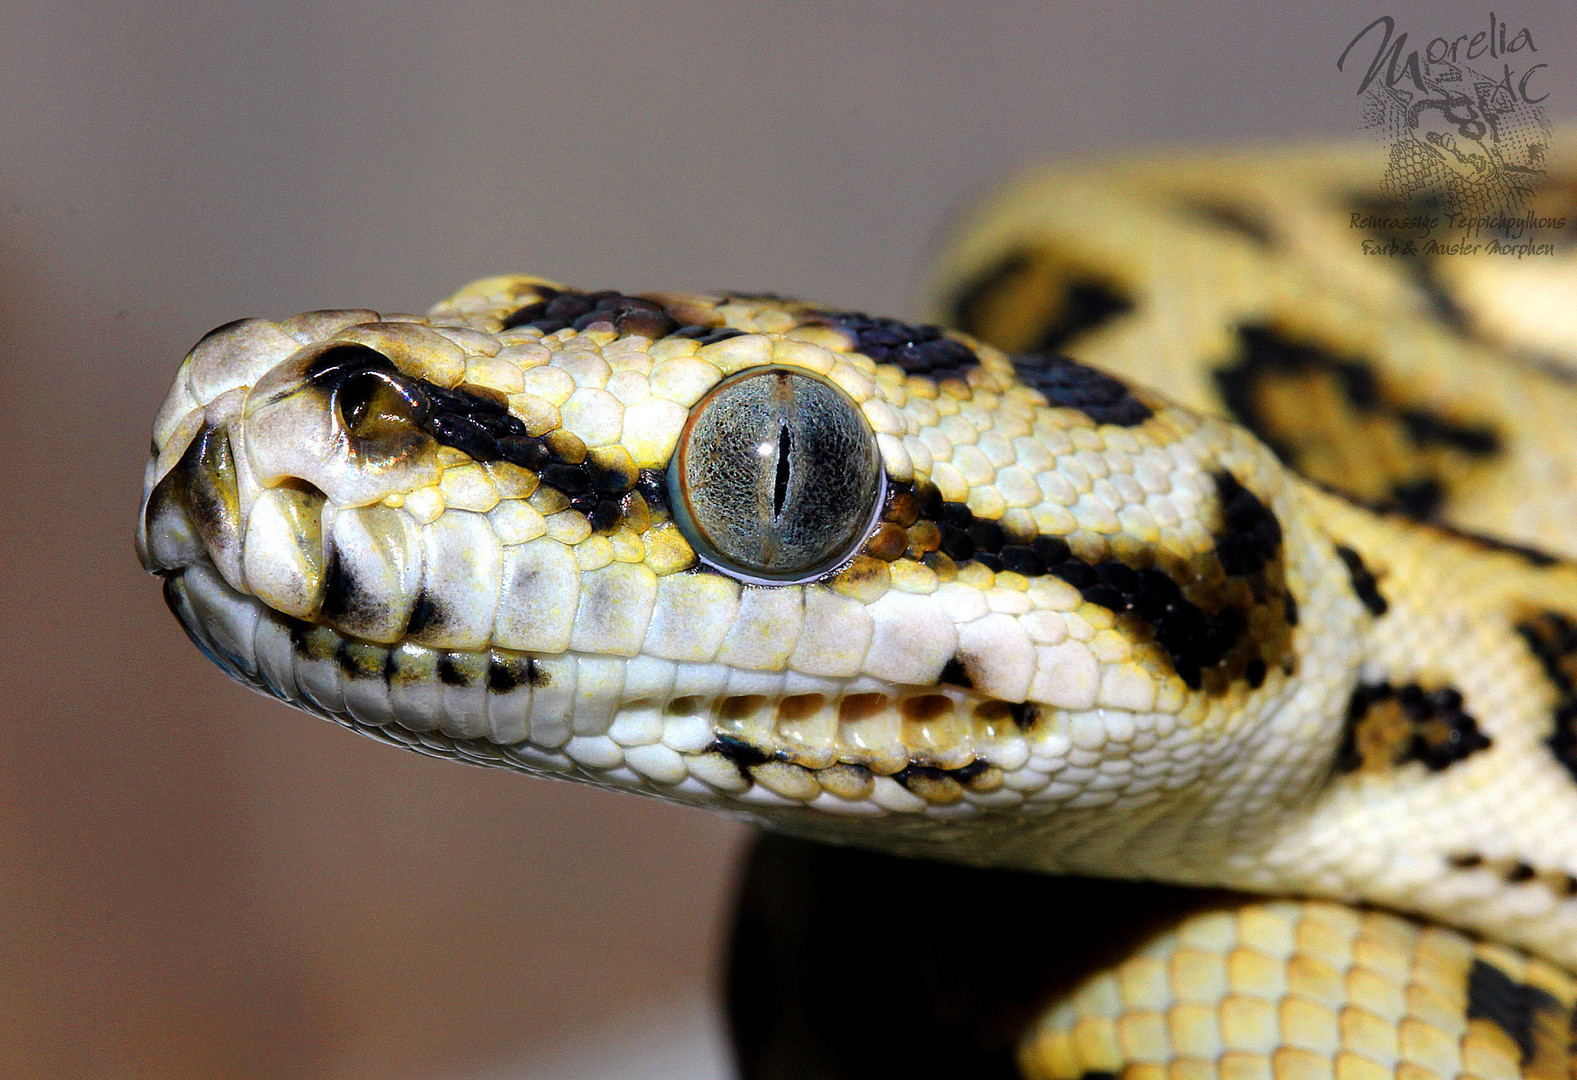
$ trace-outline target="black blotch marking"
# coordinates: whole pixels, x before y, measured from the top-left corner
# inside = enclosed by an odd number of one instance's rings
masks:
[[[493,657],[487,663],[487,688],[495,694],[507,694],[518,686],[524,681],[514,669],[513,665],[499,663],[497,657]]]
[[[986,309],[997,296],[1031,271],[1035,260],[1030,252],[1021,250],[1010,253],[973,278],[962,284],[954,294],[948,306],[949,320],[952,325],[983,340],[990,340],[986,332]]]
[[[1553,995],[1534,985],[1518,982],[1494,965],[1476,957],[1467,978],[1467,1019],[1485,1019],[1501,1029],[1518,1046],[1524,1065],[1537,1051],[1536,1035],[1540,1027],[1559,1017],[1562,1029],[1566,1027],[1567,1011]]]
[[[1263,249],[1269,250],[1276,247],[1275,239],[1262,215],[1247,208],[1207,198],[1190,198],[1182,201],[1179,206],[1185,213],[1246,239]]]
[[[611,457],[604,458],[594,451],[587,456],[585,468],[591,489],[603,495],[621,496],[635,486],[639,473],[628,460]]]
[[[1077,278],[1069,281],[1064,287],[1059,317],[1047,324],[1036,343],[1033,351],[1047,353],[1062,349],[1075,338],[1109,323],[1134,309],[1134,301],[1108,283],[1092,278]]]
[[[1082,597],[1119,615],[1131,615],[1147,624],[1158,644],[1167,652],[1179,677],[1192,689],[1202,688],[1206,672],[1223,666],[1227,681],[1238,677],[1263,679],[1270,663],[1280,663],[1290,646],[1287,640],[1252,642],[1248,614],[1250,605],[1269,604],[1278,618],[1287,614],[1285,578],[1281,570],[1282,528],[1273,511],[1228,472],[1215,476],[1223,523],[1216,539],[1216,553],[1229,580],[1227,588],[1190,598],[1174,576],[1157,567],[1136,569],[1114,559],[1088,563],[1076,557],[1063,538],[1010,535],[999,523],[976,518],[967,505],[944,502],[931,483],[919,480],[910,488],[925,517],[937,526],[941,552],[956,563],[975,562],[997,572],[1009,569],[1027,576],[1053,575],[1078,589]],[[1247,585],[1247,596],[1230,584],[1237,580]]]
[[[553,463],[545,466],[538,472],[542,482],[572,497],[584,494],[591,490],[591,481],[586,469],[575,466]]]
[[[374,348],[361,344],[347,343],[329,347],[315,357],[304,370],[304,377],[315,385],[325,387],[336,384],[348,375],[371,371],[397,375],[397,369],[389,358]]]
[[[1462,540],[1487,551],[1518,556],[1533,566],[1542,568],[1556,565],[1564,561],[1558,557],[1531,546],[1468,530],[1441,522],[1431,522],[1430,527],[1451,537]]]
[[[416,598],[407,624],[406,635],[416,635],[442,626],[447,617],[441,604],[428,593],[423,590]]]
[[[337,546],[329,543],[324,574],[324,590],[321,611],[323,619],[350,628],[362,626],[381,618],[384,609],[376,599],[362,590],[352,570],[339,555]]]
[[[342,672],[348,677],[354,679],[382,679],[387,650],[368,645],[353,642],[342,637],[338,640],[335,650],[335,659]]]
[[[554,452],[548,439],[530,436],[523,422],[508,410],[507,403],[487,392],[476,389],[445,389],[423,381],[412,381],[418,393],[425,395],[426,411],[420,426],[442,445],[458,449],[480,462],[505,461],[535,472],[543,484],[564,494],[573,508],[585,514],[595,530],[603,533],[617,528],[624,518],[620,498],[631,490],[641,489],[652,509],[667,509],[666,480],[657,470],[635,470],[617,465],[614,458],[589,454],[580,461],[569,461]]]
[[[479,462],[498,460],[501,456],[496,439],[481,423],[461,415],[439,413],[428,419],[427,429],[440,444],[460,450]]]
[[[1471,456],[1488,457],[1499,453],[1502,447],[1498,433],[1484,425],[1465,424],[1447,420],[1436,414],[1420,408],[1402,408],[1396,411],[1409,440],[1418,447],[1439,446],[1453,448]]]
[[[1368,610],[1377,617],[1385,614],[1388,610],[1388,602],[1380,592],[1375,577],[1355,550],[1344,545],[1336,544],[1335,551],[1347,568],[1355,593]]]
[[[1577,781],[1577,622],[1569,615],[1552,611],[1536,612],[1514,626],[1540,664],[1555,691],[1556,702],[1552,720],[1552,732],[1546,742],[1555,758]]]
[[[623,508],[617,500],[603,499],[596,502],[586,514],[588,522],[595,532],[609,532],[616,528],[623,518]]]
[[[648,298],[629,295],[612,290],[594,292],[564,291],[522,307],[502,320],[504,329],[531,326],[549,334],[568,327],[582,332],[597,322],[609,323],[620,336],[642,335],[656,341],[681,329],[681,325],[662,303]]]
[[[743,335],[746,331],[724,327],[711,327],[696,325],[682,326],[667,336],[669,337],[693,339],[703,346],[712,344],[735,337]]]
[[[1524,883],[1533,879],[1536,873],[1532,866],[1524,862],[1519,861],[1509,868],[1505,875],[1505,880],[1514,884]]]
[[[1485,861],[1484,857],[1478,853],[1462,853],[1450,857],[1448,861],[1450,866],[1455,869],[1467,870],[1481,867]]]
[[[1213,474],[1223,519],[1223,528],[1215,537],[1215,550],[1223,568],[1230,576],[1245,576],[1260,573],[1281,553],[1282,531],[1278,517],[1229,471],[1221,470]]]
[[[1244,669],[1244,678],[1251,689],[1257,689],[1262,686],[1267,673],[1267,667],[1263,659],[1257,656],[1248,660]]]
[[[1152,410],[1136,398],[1127,384],[1112,376],[1063,356],[1047,352],[1018,355],[1012,358],[1016,374],[1021,381],[1041,392],[1050,406],[1074,409],[1098,424],[1135,426],[1153,417]]]
[[[669,513],[671,509],[666,474],[664,470],[650,469],[641,469],[633,489],[639,493],[653,512]]]
[[[974,687],[960,656],[955,655],[945,663],[938,677],[938,682],[959,686],[968,689]]]
[[[1435,519],[1446,499],[1446,492],[1443,482],[1436,478],[1430,477],[1399,482],[1392,484],[1389,503],[1381,502],[1382,509],[1393,509],[1408,517],[1419,520],[1430,520]]]
[[[1449,686],[1428,691],[1415,682],[1394,686],[1388,682],[1360,683],[1353,691],[1346,713],[1343,740],[1336,757],[1336,770],[1345,773],[1363,769],[1389,769],[1414,761],[1420,762],[1431,772],[1439,772],[1492,745],[1492,740],[1480,731],[1477,720],[1462,708],[1462,693]]]
[[[1023,731],[1029,731],[1038,719],[1040,711],[1038,706],[1027,702],[1007,702],[1009,716],[1018,730]]]
[[[1370,363],[1360,357],[1339,354],[1319,344],[1297,338],[1267,323],[1245,323],[1238,327],[1235,357],[1214,372],[1217,391],[1230,414],[1267,444],[1286,464],[1379,510],[1396,511],[1423,521],[1437,516],[1449,493],[1440,474],[1436,454],[1449,453],[1475,460],[1489,459],[1500,453],[1504,441],[1489,424],[1448,419],[1429,409],[1389,400]],[[1303,431],[1267,403],[1279,383],[1285,396],[1311,380],[1324,380],[1337,389],[1351,415],[1341,430]],[[1369,459],[1375,424],[1394,426],[1412,452],[1409,460],[1391,464],[1387,474],[1367,473],[1356,479],[1344,462]]]
[[[749,1080],[792,1077],[844,1080],[895,1077],[917,1080],[1019,1080],[1016,1051],[1040,1014],[1092,975],[1133,954],[1148,939],[1207,907],[1225,908],[1226,897],[1155,884],[1052,877],[883,855],[767,834],[759,838],[746,863],[733,931],[726,994],[739,1074]],[[1080,927],[1075,935],[1031,935],[1011,949],[993,948],[977,934],[936,934],[935,922],[939,911],[960,926],[998,926],[1006,913],[1033,912],[1059,925]],[[872,933],[906,945],[871,954]],[[870,1031],[924,1033],[924,1037],[870,1038]]]
[[[512,656],[495,651],[490,654],[487,675],[488,690],[497,693],[508,693],[523,685],[534,687],[541,685],[546,681],[546,674],[533,658]]]
[[[227,428],[204,424],[183,452],[175,465],[158,483],[148,499],[147,520],[152,528],[163,514],[172,512],[185,515],[195,527],[209,550],[235,543],[234,529],[239,526],[239,507],[236,494],[234,461]]]
[[[776,759],[776,755],[763,750],[741,739],[732,736],[720,735],[715,737],[712,743],[707,747],[707,751],[715,751],[733,763],[748,780],[748,767],[765,764]]]
[[[911,763],[892,775],[894,779],[907,789],[914,783],[937,782],[949,777],[950,771],[938,767]]]
[[[451,653],[442,651],[437,658],[436,671],[439,680],[444,684],[457,687],[464,687],[470,685],[471,680],[466,672],[456,664]]]
[[[965,765],[944,771],[959,783],[966,786],[975,781],[992,767],[990,762],[981,759],[977,759]]]
[[[1283,617],[1289,627],[1297,627],[1299,620],[1299,610],[1297,601],[1290,588],[1285,595]]]
[[[876,362],[896,365],[908,374],[940,381],[948,379],[964,379],[968,372],[978,367],[978,357],[967,345],[946,336],[940,328],[930,324],[908,324],[894,319],[870,316],[859,312],[816,312],[814,316],[852,336],[855,350]]]

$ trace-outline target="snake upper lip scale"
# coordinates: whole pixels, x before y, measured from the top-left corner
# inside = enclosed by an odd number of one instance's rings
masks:
[[[1156,879],[1384,905],[1577,965],[1577,750],[1552,717],[1551,685],[1577,650],[1577,571],[1521,545],[1550,538],[1537,513],[1514,520],[1511,544],[1408,519],[1427,493],[1429,515],[1477,527],[1495,495],[1474,502],[1480,458],[1539,475],[1527,441],[1509,435],[1517,402],[1569,403],[1572,387],[1525,365],[1459,414],[1386,399],[1394,388],[1340,350],[1396,311],[1402,294],[1359,300],[1187,207],[1189,171],[1056,175],[1068,215],[1102,205],[1175,256],[1096,279],[1068,271],[1079,224],[1055,220],[1044,176],[1005,193],[959,248],[953,311],[976,336],[761,295],[585,292],[524,274],[478,280],[419,316],[339,309],[224,325],[193,347],[157,420],[136,545],[187,633],[229,676],[305,710],[417,751],[723,809],[811,838],[1017,869]],[[1160,376],[1170,398],[1081,361],[1133,359],[1121,320],[1142,320],[1214,273],[1239,307],[1187,328],[1188,311],[1171,312],[1178,351],[1217,358]],[[1367,506],[1338,493],[1348,447],[1326,445],[1303,413],[1348,408],[1381,458],[1394,420],[1409,453],[1463,485],[1406,474]],[[1078,360],[1030,347],[1011,356],[985,343],[1002,315],[1053,293],[1089,327],[1113,324]],[[1043,244],[994,222],[1021,219],[1037,191]],[[1540,450],[1557,489],[1568,483],[1564,445]],[[1459,346],[1470,374],[1487,349]]]

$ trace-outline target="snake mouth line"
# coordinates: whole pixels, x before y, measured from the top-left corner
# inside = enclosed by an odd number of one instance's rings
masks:
[[[967,813],[1018,806],[1047,784],[1045,764],[1036,762],[1032,734],[1019,726],[1023,711],[960,687],[896,687],[873,679],[837,680],[788,672],[741,672],[710,664],[574,654],[541,656],[500,649],[446,650],[408,644],[378,645],[291,618],[230,587],[209,563],[202,561],[165,573],[165,599],[193,641],[231,677],[258,691],[367,735],[426,754],[562,777],[708,805],[723,797],[758,806],[805,806],[840,814]]]

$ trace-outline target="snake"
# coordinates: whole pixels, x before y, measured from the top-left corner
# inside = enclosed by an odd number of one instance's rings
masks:
[[[155,421],[136,548],[187,634],[229,677],[305,711],[418,753],[582,782],[724,812],[766,827],[739,913],[732,991],[741,1069],[749,1076],[927,1075],[1122,1080],[1569,1077],[1577,1056],[1577,469],[1577,177],[1554,169],[1513,218],[1468,222],[1461,244],[1438,243],[1441,204],[1386,196],[1369,150],[1292,148],[1049,164],[1024,173],[957,218],[931,276],[928,321],[906,322],[772,294],[591,291],[520,273],[473,281],[422,315],[342,308],[221,325],[191,348]]]

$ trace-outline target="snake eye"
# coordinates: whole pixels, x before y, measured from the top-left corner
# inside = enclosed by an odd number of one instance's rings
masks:
[[[703,560],[752,580],[780,583],[810,580],[846,561],[862,543],[884,495],[884,477],[874,435],[855,403],[836,387],[814,375],[794,369],[771,367],[749,371],[721,382],[695,405],[681,434],[668,474],[677,525]]]

